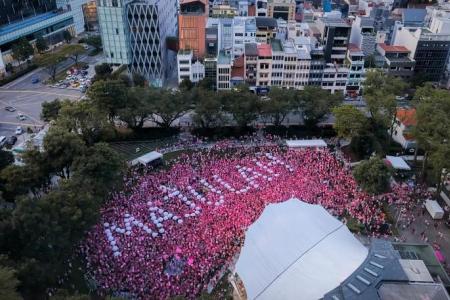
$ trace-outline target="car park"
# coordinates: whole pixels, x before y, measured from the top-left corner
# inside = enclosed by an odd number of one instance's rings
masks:
[[[6,111],[13,112],[17,110],[13,107],[11,106],[6,106],[5,109]]]
[[[67,75],[65,79],[58,81],[53,87],[66,88],[79,89],[80,91],[85,92],[87,88],[91,85],[91,80],[89,76],[88,77],[89,72],[84,69],[86,69],[90,67],[88,66],[84,67],[80,68],[82,69],[75,68],[71,68],[71,69],[67,71]]]

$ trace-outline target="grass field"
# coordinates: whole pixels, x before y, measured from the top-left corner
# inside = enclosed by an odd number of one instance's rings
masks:
[[[168,139],[153,140],[141,141],[137,141],[115,142],[109,144],[114,149],[127,160],[132,160],[149,152],[154,151],[160,148],[169,146],[175,142],[175,138],[166,138]]]

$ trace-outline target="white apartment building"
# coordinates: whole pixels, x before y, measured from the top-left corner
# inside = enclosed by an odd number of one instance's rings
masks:
[[[180,50],[177,55],[178,83],[179,85],[184,79],[189,79],[191,82],[196,83],[203,79],[205,76],[205,66],[201,62],[197,60],[198,61],[193,62],[193,50]]]
[[[224,52],[225,51],[220,51],[218,56],[217,63],[217,74],[216,76],[217,90],[229,90],[231,87],[231,82],[230,84],[231,76],[232,60],[231,55]]]
[[[295,76],[296,76],[295,81],[295,88],[298,89],[302,89],[309,84],[309,77],[311,62],[311,57],[310,52],[307,48],[306,46],[299,46],[301,47],[297,47],[297,70]]]
[[[287,42],[283,43],[284,57],[283,79],[282,86],[286,88],[292,89],[296,88],[296,85],[297,63],[298,54],[293,43],[294,42]]]
[[[233,57],[236,58],[242,55],[243,55],[245,48],[245,43],[246,37],[245,39],[246,25],[246,18],[244,17],[235,17],[233,20]]]
[[[348,69],[348,77],[347,81],[345,94],[349,96],[356,96],[360,93],[365,76],[364,61],[365,56],[362,50],[350,43],[347,53],[346,66]]]
[[[330,63],[329,62],[323,70],[322,83],[322,89],[328,90],[332,93],[339,92],[343,94],[345,92],[349,70],[348,68]]]

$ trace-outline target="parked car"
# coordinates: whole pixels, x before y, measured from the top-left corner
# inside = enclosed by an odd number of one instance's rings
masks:
[[[31,84],[37,84],[39,82],[39,78],[35,77],[33,77],[31,82],[33,83]]]
[[[21,135],[23,133],[23,129],[19,126],[18,126],[15,131],[16,136],[17,135]]]
[[[13,112],[17,110],[15,108],[10,106],[6,106],[5,109],[6,111]]]
[[[0,136],[0,148],[3,147],[6,141],[6,137],[4,136]]]
[[[8,146],[12,146],[16,143],[17,139],[17,137],[16,136],[12,136],[8,138],[5,143]]]
[[[19,113],[18,118],[20,121],[25,121],[27,118],[25,115],[21,114],[20,115]]]

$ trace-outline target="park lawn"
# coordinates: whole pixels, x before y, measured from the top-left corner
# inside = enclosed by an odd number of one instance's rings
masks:
[[[109,145],[121,155],[125,160],[130,161],[139,157],[149,152],[154,151],[160,148],[166,147],[175,141],[169,138],[168,139],[164,139],[141,141],[134,141],[114,142],[110,142]]]

